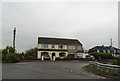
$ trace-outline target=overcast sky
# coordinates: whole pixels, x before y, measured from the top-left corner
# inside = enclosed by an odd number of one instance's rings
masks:
[[[110,45],[110,38],[112,38],[114,42],[113,43],[114,47],[118,47],[118,3],[116,2],[6,2],[2,4],[2,27],[3,25],[2,32],[2,45],[3,49],[6,45],[12,45],[12,32],[14,27],[18,28],[17,29],[16,42],[16,47],[18,52],[24,51],[30,48],[36,47],[37,45],[38,37],[41,36],[53,37],[70,38],[74,38],[79,40],[83,45],[86,50],[97,45]]]

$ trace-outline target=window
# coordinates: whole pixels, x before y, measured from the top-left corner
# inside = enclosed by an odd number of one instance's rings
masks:
[[[75,49],[75,46],[69,46],[69,49]]]
[[[97,50],[97,53],[101,52],[99,51],[101,50]]]
[[[49,57],[49,56],[48,52],[43,52],[42,51],[41,56]]]
[[[42,44],[43,49],[44,48],[48,48],[48,44]]]
[[[102,52],[103,54],[103,50],[99,50],[101,54]]]
[[[120,50],[117,50],[117,53],[120,53]]]
[[[108,50],[108,53],[110,53],[110,50]]]
[[[116,50],[114,50],[114,53],[116,53]]]
[[[62,49],[63,47],[63,45],[59,45],[58,47]]]
[[[103,53],[106,53],[106,50],[103,50]]]
[[[65,53],[59,53],[60,58],[61,57],[64,57],[65,55]]]
[[[81,50],[82,49],[81,46],[78,46],[78,49]]]
[[[53,44],[50,46],[53,48],[55,48],[55,45]]]

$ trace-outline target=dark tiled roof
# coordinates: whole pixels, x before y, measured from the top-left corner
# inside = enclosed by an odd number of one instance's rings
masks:
[[[90,49],[91,50],[96,50],[94,49],[104,50],[102,49],[106,50],[109,50],[110,48],[110,46],[96,46]],[[113,47],[115,49],[119,49],[114,47]]]
[[[42,43],[45,44],[62,44],[71,45],[69,44],[73,45],[71,44],[78,45],[83,45],[76,39],[70,39],[60,38],[56,38],[42,37],[38,37],[38,44]]]

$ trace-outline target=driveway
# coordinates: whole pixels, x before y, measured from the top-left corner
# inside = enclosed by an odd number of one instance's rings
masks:
[[[39,62],[25,62],[10,64],[3,64],[2,71],[3,71],[2,78],[5,79],[104,79],[104,77],[97,76],[87,72],[82,69],[83,66],[89,63],[85,62],[77,62],[61,61],[54,61],[56,62],[51,61],[47,61],[41,62],[41,61]]]

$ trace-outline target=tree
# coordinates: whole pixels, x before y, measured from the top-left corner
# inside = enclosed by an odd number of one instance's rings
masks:
[[[9,53],[15,53],[15,48],[13,47],[9,47]]]
[[[19,61],[21,57],[18,53],[15,53],[15,48],[10,46],[7,46],[6,48],[2,50],[2,62],[5,63],[14,63]]]
[[[26,59],[36,59],[37,57],[37,48],[35,47],[36,48],[32,48],[25,51],[25,55]]]
[[[7,49],[3,49],[2,52],[3,56],[5,54],[8,54],[8,50]]]
[[[2,50],[2,54],[15,53],[15,48],[10,46],[7,46],[6,48]]]

